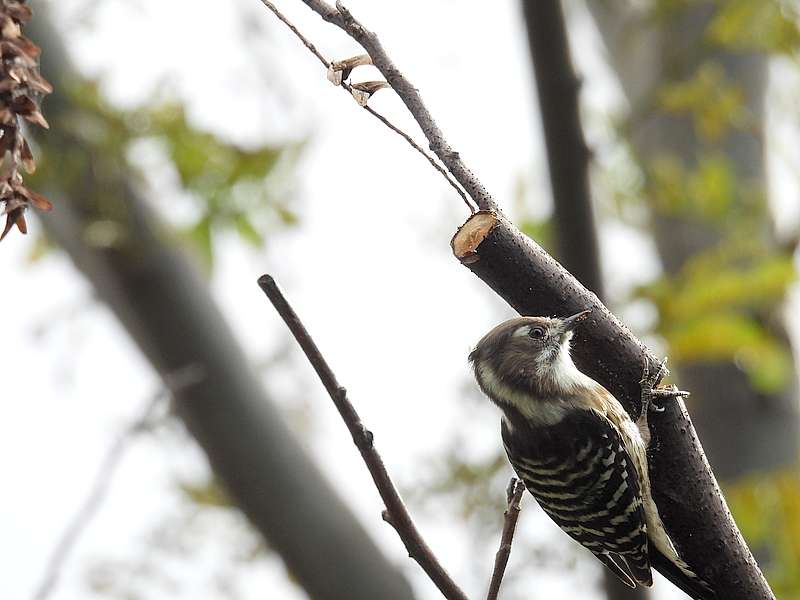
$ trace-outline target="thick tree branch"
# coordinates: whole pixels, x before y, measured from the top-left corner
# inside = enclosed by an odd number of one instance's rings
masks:
[[[59,208],[44,219],[50,237],[63,247],[117,317],[157,373],[167,376],[193,364],[203,371],[202,383],[175,391],[174,409],[206,454],[216,474],[271,547],[282,557],[293,577],[313,599],[409,600],[415,596],[401,572],[387,559],[291,433],[211,297],[205,282],[140,196],[138,178],[119,165],[111,172],[97,168],[96,149],[83,136],[69,135],[75,129],[67,123],[82,122],[87,117],[62,94],[55,93],[47,102],[53,128],[46,138],[53,169],[71,173],[58,193]],[[42,71],[55,79],[57,91],[71,88],[70,76],[75,76],[53,29],[43,30],[47,20],[39,17],[31,26],[44,47]],[[121,233],[118,241],[94,244],[87,232],[99,223]]]
[[[494,568],[487,595],[487,600],[497,600],[507,564],[510,556],[513,539],[520,511],[520,504],[522,496],[525,490],[525,486],[523,482],[512,477],[507,490],[507,508],[504,514],[504,523],[501,535],[500,546],[496,554]]]
[[[538,114],[542,125],[554,206],[554,222],[557,258],[584,286],[595,292],[600,299],[604,301],[604,289],[597,232],[590,189],[590,152],[584,139],[580,110],[580,80],[575,73],[571,57],[568,33],[561,1],[522,0],[523,13],[528,35],[528,43],[534,70],[539,109]],[[608,600],[640,600],[648,595],[643,587],[631,588],[623,583],[611,570],[603,568],[604,589]]]
[[[540,247],[505,219],[489,212],[482,211],[469,218],[452,239],[454,255],[522,315],[568,315],[589,307],[595,309],[576,332],[572,353],[578,367],[613,393],[632,416],[640,413],[639,382],[645,362],[657,360],[633,334],[616,319],[597,298]],[[653,440],[650,461],[654,496],[668,531],[685,560],[726,600],[770,599],[774,598],[729,512],[682,401],[675,401],[662,413],[650,417]]]
[[[328,22],[338,26],[363,47],[371,58],[374,66],[379,70],[393,90],[397,93],[417,122],[428,141],[431,149],[440,159],[481,210],[498,210],[496,204],[489,193],[474,174],[465,166],[458,153],[451,148],[423,101],[419,92],[399,70],[383,49],[381,42],[373,32],[369,31],[339,2],[333,7],[321,0],[302,0],[306,5]]]
[[[589,183],[589,167],[590,153],[584,138],[580,120],[579,99],[580,82],[573,69],[563,12],[560,1],[523,0],[523,9],[534,71],[552,191],[557,232],[556,244],[559,261],[586,287],[602,297],[602,279]]]
[[[638,384],[645,360],[657,360],[602,304],[595,294],[586,289],[566,270],[502,216],[488,193],[447,144],[416,90],[387,56],[376,35],[363,27],[339,2],[335,9],[322,0],[302,0],[325,20],[339,27],[362,45],[393,89],[397,92],[422,129],[433,149],[475,201],[483,210],[472,216],[453,238],[453,250],[458,258],[522,314],[570,314],[591,306],[595,311],[576,339],[575,358],[582,370],[606,386],[623,404],[632,415],[637,415],[640,408]],[[731,517],[682,402],[678,401],[652,421],[654,448],[651,464],[655,497],[665,524],[687,562],[726,599],[773,598],[771,592]],[[708,548],[715,550],[712,561]]]
[[[467,600],[466,596],[448,574],[426,543],[417,529],[373,442],[373,435],[363,424],[357,412],[347,396],[346,389],[340,386],[334,374],[300,319],[286,299],[271,276],[265,275],[259,278],[258,283],[290,330],[319,377],[344,421],[386,507],[384,519],[394,527],[412,558],[417,562],[446,598],[450,600]]]

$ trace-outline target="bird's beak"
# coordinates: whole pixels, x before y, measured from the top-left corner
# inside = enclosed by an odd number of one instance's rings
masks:
[[[582,311],[567,318],[563,319],[562,324],[564,331],[570,331],[574,330],[579,322],[581,321],[592,312],[591,308]]]

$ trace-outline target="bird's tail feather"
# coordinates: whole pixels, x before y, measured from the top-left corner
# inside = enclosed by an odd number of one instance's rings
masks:
[[[674,585],[696,600],[718,600],[717,596],[709,584],[698,576],[685,565],[681,568],[671,561],[651,543],[649,546],[649,554],[652,566]]]

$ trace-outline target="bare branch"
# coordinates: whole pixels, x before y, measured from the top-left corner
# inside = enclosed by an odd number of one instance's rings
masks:
[[[87,496],[63,533],[46,565],[44,574],[33,596],[34,600],[46,600],[55,589],[63,568],[71,553],[99,510],[107,494],[117,469],[135,436],[148,426],[158,406],[167,393],[162,389],[150,399],[143,410],[120,434],[114,443],[108,450]]]
[[[500,546],[496,554],[494,568],[486,600],[497,600],[500,588],[511,551],[512,544],[520,509],[520,503],[525,487],[522,481],[512,477],[507,488],[507,508],[504,514],[504,524],[501,536]]]
[[[306,5],[324,19],[340,28],[361,45],[389,84],[401,98],[421,128],[433,151],[482,210],[472,216],[453,238],[452,245],[455,256],[522,314],[567,314],[593,306],[592,327],[583,327],[575,354],[579,368],[607,387],[634,417],[639,413],[638,383],[642,363],[653,355],[604,307],[596,296],[585,288],[566,270],[504,217],[487,191],[448,144],[413,85],[403,76],[385,52],[377,36],[363,27],[339,1],[335,8],[322,0],[302,0]],[[682,402],[678,401],[651,423],[655,449],[651,465],[655,500],[670,535],[684,558],[723,598],[773,597],[758,567],[731,517]],[[717,560],[712,564],[707,560],[709,546],[717,549]]]
[[[339,27],[363,47],[372,59],[372,63],[383,75],[387,82],[402,100],[418,124],[429,143],[429,147],[441,160],[455,179],[466,191],[478,207],[483,210],[498,210],[497,206],[489,193],[475,175],[465,166],[458,152],[454,151],[447,141],[425,105],[418,91],[393,63],[384,50],[377,36],[363,27],[339,1],[335,8],[320,0],[302,0],[305,4],[325,20]]]
[[[361,107],[379,120],[388,128],[403,138],[419,153],[446,179],[448,183],[460,196],[472,213],[476,212],[463,189],[454,181],[449,172],[408,135],[375,110],[365,104]],[[310,40],[305,37],[279,10],[270,0],[260,0],[263,4],[297,36],[303,44],[326,68],[332,65],[331,61],[327,60]],[[352,95],[353,90],[350,84],[344,80],[338,84]]]
[[[325,58],[312,42],[311,42],[285,17],[273,3],[268,0],[260,0],[269,10],[275,14],[277,18],[287,26],[311,53],[315,55],[326,68],[330,65],[330,61]]]
[[[539,246],[505,219],[493,213],[481,211],[470,217],[450,242],[455,256],[522,315],[567,315],[590,307],[594,310],[575,335],[572,356],[579,369],[606,387],[632,416],[638,416],[641,407],[639,381],[646,361],[655,362],[656,358],[597,298]],[[649,453],[653,494],[666,528],[682,557],[702,579],[710,583],[719,597],[728,600],[770,599],[774,597],[734,521],[712,473],[682,399],[668,405],[665,411],[649,419],[653,451]],[[716,549],[711,561],[708,548]]]
[[[406,547],[410,557],[416,561],[448,600],[467,600],[466,595],[451,578],[421,536],[388,473],[381,457],[374,446],[373,435],[364,425],[354,407],[348,399],[345,388],[340,386],[334,374],[303,324],[270,275],[264,275],[259,278],[258,283],[288,327],[321,380],[349,431],[367,467],[386,508],[384,519],[394,527]]]
[[[589,182],[590,151],[585,141],[581,124],[579,104],[580,79],[576,76],[572,63],[566,26],[561,2],[523,2],[522,6],[528,33],[529,48],[534,68],[540,118],[543,131],[555,213],[557,258],[582,284],[603,298],[603,284]]]

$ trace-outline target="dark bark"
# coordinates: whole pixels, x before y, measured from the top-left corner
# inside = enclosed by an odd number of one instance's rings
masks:
[[[580,81],[574,73],[561,3],[557,0],[524,0],[522,4],[533,65],[554,203],[554,216],[557,230],[556,243],[558,259],[583,285],[603,297],[602,277],[589,186],[589,168],[590,152],[585,141],[580,119],[579,100]]]
[[[691,170],[706,153],[723,152],[740,181],[766,192],[763,142],[764,102],[767,74],[767,56],[751,51],[726,51],[704,42],[705,28],[716,6],[708,2],[691,3],[671,16],[652,21],[650,28],[637,27],[634,22],[645,18],[625,1],[587,2],[600,29],[623,87],[632,105],[640,108],[632,125],[631,136],[635,149],[644,163],[658,156],[676,156]],[[755,390],[742,370],[732,361],[697,362],[677,366],[682,384],[694,393],[689,406],[715,472],[722,481],[731,481],[751,473],[780,468],[795,464],[800,453],[800,412],[794,380],[782,391],[766,393]],[[741,90],[744,105],[754,123],[746,129],[732,129],[716,147],[699,140],[690,116],[668,112],[652,105],[646,112],[641,109],[661,84],[689,78],[700,65],[709,60],[721,67],[727,79]],[[689,258],[714,246],[720,239],[720,225],[701,222],[697,217],[661,214],[653,210],[653,229],[658,250],[666,273],[677,274]],[[782,343],[787,353],[791,352],[784,327],[776,313],[767,326]],[[762,228],[764,239],[771,237],[768,211],[765,206]]]
[[[581,82],[574,70],[562,4],[558,1],[522,0],[523,14],[528,36],[528,43],[534,70],[540,117],[543,132],[554,207],[554,220],[557,258],[585,287],[595,292],[601,300],[605,300],[597,231],[592,207],[589,172],[591,153],[584,138],[580,112],[580,94]],[[634,600],[646,597],[647,593],[643,588],[632,589],[621,582],[613,572],[604,568],[602,572],[605,594],[611,600]]]
[[[453,252],[466,266],[523,315],[569,315],[589,307],[595,309],[576,332],[572,353],[578,367],[605,386],[635,418],[640,412],[639,383],[646,360],[657,360],[602,304],[597,298],[543,250],[504,219],[483,211],[471,217],[453,238]],[[774,599],[771,592],[731,517],[682,402],[676,401],[650,419],[653,441],[650,461],[654,496],[668,531],[681,554],[700,576],[711,584],[721,599],[733,600]]]
[[[521,507],[520,503],[526,488],[523,482],[512,477],[507,490],[507,506],[504,516],[504,523],[501,534],[500,546],[495,556],[495,563],[486,600],[497,600],[511,551],[514,536]]]
[[[288,429],[211,298],[205,283],[159,224],[150,209],[135,190],[132,176],[120,165],[115,173],[99,173],[92,161],[97,150],[68,135],[67,123],[80,123],[80,113],[62,93],[74,75],[57,36],[40,13],[30,27],[31,36],[43,47],[43,71],[56,85],[56,92],[45,105],[53,128],[41,140],[46,158],[58,167],[60,157],[83,155],[85,166],[72,189],[49,190],[58,207],[43,220],[49,233],[64,249],[120,321],[155,370],[169,383],[169,376],[191,365],[202,375],[202,382],[174,390],[175,410],[207,455],[210,463],[235,500],[312,598],[338,600],[345,598],[406,600],[413,597],[409,584],[394,565],[389,563]],[[87,226],[101,222],[118,227],[122,235],[115,245],[93,245],[87,241]]]
[[[410,557],[416,561],[447,600],[467,600],[466,596],[447,572],[421,535],[387,470],[382,458],[375,447],[373,433],[367,429],[349,398],[346,389],[340,385],[335,375],[305,326],[272,277],[266,273],[259,278],[258,283],[297,341],[324,386],[352,437],[378,492],[386,507],[382,517],[394,527],[405,546]]]

